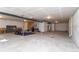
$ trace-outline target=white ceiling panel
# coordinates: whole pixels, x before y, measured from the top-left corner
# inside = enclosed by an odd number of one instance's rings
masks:
[[[16,15],[21,16],[28,18],[34,18],[38,20],[43,20],[52,21],[56,20],[61,21],[65,21],[69,19],[67,18],[70,18],[73,14],[77,8],[75,7],[1,7],[0,10],[0,12],[4,12]],[[52,16],[51,17],[50,19],[45,18],[48,16]]]

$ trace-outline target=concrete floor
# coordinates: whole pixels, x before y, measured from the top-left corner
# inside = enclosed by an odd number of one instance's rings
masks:
[[[62,51],[67,52],[75,52],[79,51],[79,50],[72,40],[70,39],[69,38],[67,33],[65,32],[48,32],[46,33],[37,33],[30,35],[26,36],[22,36],[9,33],[10,34],[0,34],[0,52],[27,52],[25,51],[30,52],[28,51],[33,52],[64,52]],[[5,41],[2,41],[3,40]]]

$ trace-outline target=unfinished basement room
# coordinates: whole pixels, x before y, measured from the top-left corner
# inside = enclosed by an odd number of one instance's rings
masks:
[[[77,7],[0,7],[0,52],[78,52],[79,50],[79,8]]]

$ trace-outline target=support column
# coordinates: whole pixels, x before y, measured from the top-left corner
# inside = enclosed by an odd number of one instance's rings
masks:
[[[56,24],[54,22],[54,31],[56,31]]]

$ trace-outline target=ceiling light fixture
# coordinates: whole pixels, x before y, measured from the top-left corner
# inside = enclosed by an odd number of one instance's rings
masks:
[[[0,18],[3,18],[3,16],[0,16]]]
[[[48,16],[45,18],[50,19],[51,19],[51,16]]]
[[[24,22],[26,21],[28,20],[24,20]]]

